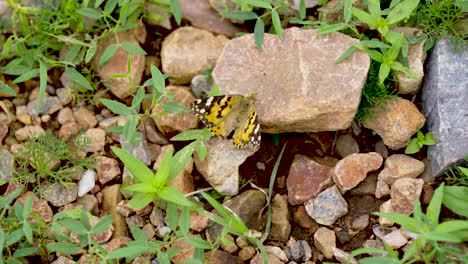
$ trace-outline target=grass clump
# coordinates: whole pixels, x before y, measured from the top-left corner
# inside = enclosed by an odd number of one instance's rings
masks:
[[[452,34],[451,42],[456,50],[459,51],[463,50],[467,44],[468,30],[466,23],[467,5],[466,1],[441,0],[437,1],[425,1],[425,3],[420,5],[420,9],[417,13],[417,20],[419,25],[427,36],[428,40],[425,46],[426,50],[430,49],[437,39],[442,39],[448,34]]]
[[[18,164],[15,172],[16,176],[14,181],[27,185],[34,182],[33,192],[41,192],[40,187],[42,182],[54,183],[55,182],[71,182],[73,173],[82,173],[86,170],[91,169],[95,166],[93,160],[89,157],[84,157],[82,150],[88,144],[88,140],[81,137],[74,137],[68,143],[56,137],[48,130],[46,133],[32,138],[25,142],[15,155],[15,159]]]
[[[363,122],[370,117],[375,113],[373,109],[374,107],[381,106],[387,103],[389,99],[394,98],[397,94],[396,90],[390,90],[393,80],[393,75],[391,72],[389,77],[386,78],[383,84],[379,84],[379,73],[380,63],[371,59],[371,62],[367,78],[366,83],[363,89],[363,95],[355,117],[359,122]]]

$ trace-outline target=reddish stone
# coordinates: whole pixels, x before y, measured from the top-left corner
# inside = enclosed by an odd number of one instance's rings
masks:
[[[331,176],[330,172],[331,170],[338,160],[329,157],[320,159],[316,158],[312,159],[302,155],[296,155],[290,169],[287,180],[288,198],[289,203],[293,205],[301,204],[317,195],[331,183]]]

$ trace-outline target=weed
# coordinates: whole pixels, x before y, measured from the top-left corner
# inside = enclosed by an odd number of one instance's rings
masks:
[[[458,185],[467,186],[468,188],[468,167],[467,169],[466,164],[464,165],[466,166],[456,166],[452,168],[450,168],[449,172],[446,173],[446,178],[445,178],[448,182],[449,183],[453,185]],[[465,163],[467,162],[468,162],[468,157],[465,157]]]
[[[368,73],[366,82],[363,89],[363,95],[361,99],[359,107],[355,117],[358,121],[362,123],[368,118],[375,114],[373,108],[386,104],[388,100],[394,98],[396,95],[396,90],[392,90],[390,89],[392,82],[392,75],[385,80],[383,84],[379,84],[378,74],[379,72],[379,63],[372,60],[370,66]]]
[[[466,263],[468,260],[467,256],[462,254],[460,249],[452,246],[448,243],[460,243],[468,241],[466,234],[468,230],[468,220],[454,220],[441,223],[439,221],[442,204],[446,205],[448,200],[451,203],[461,203],[457,200],[453,200],[453,197],[446,197],[447,188],[442,183],[435,191],[432,199],[426,210],[426,214],[423,214],[419,200],[415,201],[413,217],[392,213],[373,213],[379,216],[384,217],[400,225],[403,229],[417,234],[417,238],[413,242],[400,259],[397,254],[392,248],[385,244],[386,250],[371,248],[364,248],[355,250],[350,254],[349,259],[361,254],[372,253],[387,254],[387,257],[369,257],[360,259],[360,263],[412,263],[420,261],[431,264],[434,259],[438,263]],[[464,200],[468,199],[468,192],[464,191]]]
[[[429,132],[424,135],[421,131],[418,131],[417,136],[417,137],[412,139],[406,147],[405,152],[405,154],[413,154],[419,152],[421,148],[425,145],[434,145],[436,144],[436,140],[434,136]]]
[[[34,191],[41,193],[41,184],[44,182],[52,183],[57,182],[70,182],[73,173],[82,173],[86,170],[91,169],[95,166],[93,160],[89,157],[81,157],[81,151],[88,143],[87,139],[80,137],[74,137],[67,143],[56,137],[48,130],[46,133],[30,139],[23,144],[15,155],[15,159],[18,164],[15,173],[14,181],[27,185],[31,183],[35,183]]]
[[[426,51],[434,45],[435,40],[444,38],[448,34],[452,35],[451,42],[457,51],[462,51],[468,43],[467,41],[468,33],[466,26],[466,2],[449,0],[441,0],[435,1],[425,1],[425,3],[421,5],[417,13],[417,22],[427,36],[428,40],[425,46]]]

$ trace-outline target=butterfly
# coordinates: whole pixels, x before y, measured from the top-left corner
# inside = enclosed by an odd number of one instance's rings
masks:
[[[210,131],[216,136],[220,136],[231,140],[238,147],[257,147],[260,143],[261,138],[260,127],[258,122],[254,104],[256,95],[252,94],[248,96],[238,95],[230,95],[214,96],[195,100],[190,106],[190,112],[199,118]]]

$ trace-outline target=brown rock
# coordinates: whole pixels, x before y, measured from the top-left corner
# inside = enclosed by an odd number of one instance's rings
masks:
[[[245,261],[250,259],[254,257],[257,252],[255,248],[251,246],[248,246],[240,250],[239,255],[239,257],[241,261]]]
[[[356,141],[352,136],[351,134],[340,135],[336,142],[336,148],[335,146],[336,153],[342,157],[343,158],[350,155],[355,153],[359,153],[359,146]]]
[[[84,133],[79,137],[88,138],[89,140],[89,144],[85,147],[83,151],[88,152],[97,152],[101,150],[103,150],[105,143],[105,132],[103,129],[99,128],[90,128]]]
[[[414,205],[415,201],[420,198],[424,181],[420,179],[401,178],[395,181],[391,188],[390,194],[392,202],[392,207],[395,212],[400,214],[409,215],[413,213]]]
[[[271,223],[270,237],[273,239],[288,240],[291,230],[290,218],[287,197],[288,196],[284,195],[276,194],[273,199],[271,204],[272,208]]]
[[[199,28],[218,34],[234,37],[235,34],[241,30],[236,27],[223,18],[215,11],[211,7],[208,0],[179,0],[182,8],[183,17],[190,21],[193,26]]]
[[[64,256],[60,256],[54,261],[50,263],[53,264],[75,264],[75,261],[71,260],[72,259],[67,258]]]
[[[100,156],[96,157],[96,169],[98,177],[99,180],[101,184],[104,184],[112,180],[116,177],[121,173],[120,169],[118,165],[118,161],[112,158],[111,158],[104,156]]]
[[[384,168],[379,174],[378,179],[385,182],[391,186],[397,179],[404,178],[415,178],[422,174],[426,165],[422,162],[409,156],[402,154],[394,154],[386,159]]]
[[[83,107],[76,110],[73,114],[73,115],[78,124],[84,129],[87,129],[95,127],[98,123],[98,121],[94,115],[95,114],[87,109],[88,108]]]
[[[279,258],[272,254],[267,254],[268,259],[267,262],[269,264],[285,264]],[[261,253],[257,253],[252,259],[250,262],[250,264],[264,264],[264,260],[262,255]]]
[[[69,122],[74,122],[75,120],[72,110],[68,107],[67,107],[60,110],[57,116],[57,120],[59,124],[63,125]]]
[[[191,221],[190,222],[190,229],[195,231],[200,232],[207,228],[209,222],[209,218],[205,216],[201,216],[198,212],[192,211],[191,210],[190,217]]]
[[[24,141],[31,138],[36,137],[40,135],[45,133],[44,129],[42,127],[38,126],[26,126],[24,127],[19,129],[15,131],[15,135],[16,139],[20,141]]]
[[[392,199],[389,199],[389,200],[381,204],[380,209],[379,207],[379,212],[388,213],[394,213],[394,211],[392,205]],[[394,222],[388,219],[383,217],[379,217],[379,221],[380,225],[385,226],[391,226],[395,223]]]
[[[406,146],[409,142],[412,135],[422,128],[426,120],[424,116],[419,111],[415,105],[411,102],[399,97],[393,100],[389,100],[385,105],[372,108],[371,111],[379,113],[372,118],[368,118],[363,124],[363,126],[374,131],[382,137],[384,144],[388,146],[391,149],[399,149]]]
[[[354,258],[352,258],[348,263],[348,259],[350,254],[340,249],[334,247],[333,249],[332,247],[334,257],[341,263],[344,264],[350,263],[348,264],[358,264],[357,260]]]
[[[77,135],[81,129],[80,125],[78,123],[74,122],[68,122],[60,127],[60,129],[58,133],[58,136],[63,139],[67,139],[72,136]]]
[[[231,242],[232,243],[227,243],[221,242],[221,248],[225,251],[232,254],[238,250],[238,248],[232,235],[228,234],[227,233],[224,237],[226,240]]]
[[[424,62],[426,58],[427,53],[424,49],[426,39],[421,41],[408,47],[408,54],[407,58],[409,66],[409,69],[420,79],[413,79],[403,72],[397,71],[395,75],[398,85],[398,90],[400,94],[413,94],[417,92],[420,88],[422,80],[424,76]],[[423,32],[417,28],[403,27],[397,27],[391,30],[403,34],[405,38],[408,38],[424,34]]]
[[[334,181],[343,193],[357,186],[360,182],[364,180],[368,172],[376,170],[380,167],[383,161],[382,157],[376,152],[370,152],[372,153],[358,154],[352,154],[341,160],[337,163],[335,167],[331,172]]]
[[[9,127],[9,123],[5,120],[0,119],[0,145],[1,145],[3,140],[6,136],[8,133]]]
[[[222,94],[256,94],[256,109],[263,132],[271,133],[298,132],[334,131],[349,127],[355,115],[361,96],[362,88],[365,82],[370,62],[369,57],[361,52],[356,52],[346,60],[338,64],[334,62],[346,49],[359,41],[341,33],[334,33],[323,35],[317,35],[315,29],[287,28],[284,32],[282,41],[276,35],[265,34],[263,48],[260,52],[256,47],[253,34],[248,34],[228,41],[213,70],[212,74],[214,81],[220,88]]]
[[[357,186],[349,191],[350,195],[374,195],[376,191],[377,179],[377,174],[375,174],[371,173],[370,175],[366,176],[366,177],[363,182],[362,182]]]
[[[425,184],[423,185],[422,194],[422,203],[425,204],[429,204],[432,199],[434,192],[433,186]]]
[[[312,159],[302,155],[296,154],[291,166],[287,180],[288,196],[289,202],[293,205],[301,204],[314,197],[324,189],[331,183],[331,178],[330,171],[336,163],[338,161],[334,158]]]
[[[316,232],[314,231],[318,229],[318,224],[308,215],[306,210],[304,206],[299,206],[297,210],[294,213],[294,222],[298,224],[300,226],[304,228],[309,229],[311,233]]]
[[[390,188],[386,182],[378,180],[377,183],[375,194],[376,198],[380,199],[381,198],[386,196],[390,194]]]
[[[379,240],[367,240],[363,243],[363,247],[366,248],[376,248],[380,249],[385,250],[384,244]],[[370,253],[371,256],[385,256],[385,255],[374,253]]]
[[[405,245],[408,241],[407,237],[399,230],[395,230],[388,234],[383,237],[383,241],[387,243],[391,248],[396,249],[400,248]]]
[[[364,230],[369,224],[369,215],[362,215],[358,217],[357,216],[354,220],[353,218],[352,227],[353,229],[362,230]]]
[[[187,259],[191,259],[194,257],[195,249],[192,245],[191,245],[184,239],[178,239],[180,240],[176,240],[172,245],[171,248],[175,249],[175,248],[179,249],[179,250],[175,256],[171,258],[172,263],[177,264],[187,263],[183,260]]]
[[[324,255],[327,259],[329,259],[333,258],[333,248],[336,247],[336,240],[335,233],[331,230],[325,227],[321,227],[315,232],[314,237],[314,244]]]
[[[32,196],[32,212],[38,216],[40,218],[47,223],[51,222],[53,217],[53,213],[51,208],[48,204],[47,201],[40,199],[35,195],[31,192],[29,191],[27,192],[16,199],[15,203],[21,203],[24,207],[24,205],[28,199],[28,198]],[[36,221],[31,215],[31,222],[33,223],[37,223],[37,219]]]
[[[205,258],[207,262],[207,263],[214,264],[240,264],[242,263],[238,257],[234,256],[227,252],[220,250],[213,250],[215,251],[210,251],[205,253]]]
[[[161,116],[154,116],[153,118],[158,128],[161,133],[166,134],[171,132],[180,131],[185,131],[196,127],[198,123],[197,119],[193,114],[168,113]],[[161,104],[168,102],[172,102],[173,101],[189,106],[195,99],[187,87],[179,86],[167,86],[165,92],[175,92],[175,100],[171,100],[164,98],[161,103],[157,105],[152,111],[152,114],[156,114],[163,111]]]
[[[175,30],[165,38],[162,44],[161,55],[161,62],[164,73],[170,74],[170,79],[173,84],[188,84],[194,76],[203,72],[203,71],[214,67],[217,59],[221,52],[225,43],[228,39],[224,36],[215,36],[210,32],[192,27],[181,27]]]
[[[108,243],[106,248],[107,252],[111,252],[117,249],[124,247],[127,242],[131,241],[133,240],[129,238],[124,236],[120,236],[122,237],[118,237],[114,238]]]
[[[102,191],[103,197],[103,202],[102,206],[104,214],[111,214],[113,217],[113,225],[115,229],[114,233],[114,237],[127,236],[127,225],[123,216],[118,213],[116,209],[118,204],[122,199],[120,192],[120,184],[116,184],[109,186],[105,187]]]
[[[135,92],[136,86],[140,84],[145,65],[145,56],[138,54],[128,52],[122,48],[118,48],[117,50],[108,62],[102,67],[97,67],[98,72],[103,81],[110,81],[110,91],[119,98],[122,99]],[[139,47],[139,38],[146,38],[146,33],[144,26],[140,26],[130,31],[123,31],[118,33],[117,37],[120,43],[124,42],[128,42]],[[110,44],[115,44],[116,39],[113,37],[106,40],[100,47],[95,56],[95,64],[97,65],[103,52],[107,49]],[[128,57],[130,56],[131,63],[131,70],[130,75],[132,83],[136,85],[132,85],[127,77],[112,78],[113,75],[118,75],[127,74]]]

